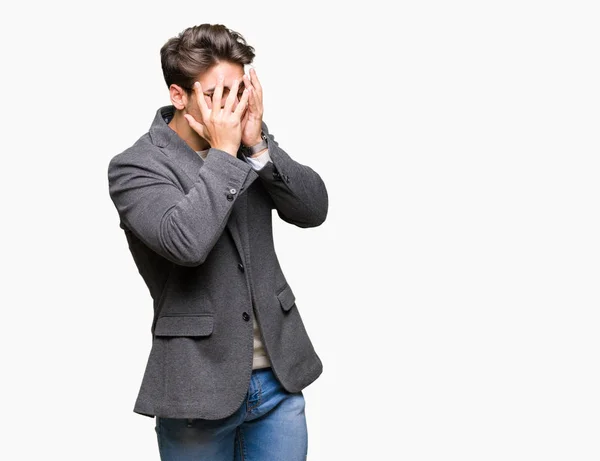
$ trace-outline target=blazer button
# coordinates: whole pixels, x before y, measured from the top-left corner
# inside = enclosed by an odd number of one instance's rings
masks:
[[[238,263],[238,267],[240,270],[240,271],[244,272],[245,269],[243,264],[242,263]]]
[[[242,316],[245,321],[248,321],[250,318],[249,314],[247,312],[243,312]]]
[[[227,194],[227,199],[228,201],[232,201],[234,198],[235,197],[231,194]]]

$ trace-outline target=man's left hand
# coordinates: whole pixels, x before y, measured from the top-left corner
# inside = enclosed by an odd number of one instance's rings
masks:
[[[243,79],[245,88],[249,90],[248,104],[242,122],[242,132],[241,143],[246,146],[252,146],[261,142],[261,136],[263,112],[263,95],[262,88],[256,74],[255,70],[251,68],[249,73],[250,77],[244,74]]]

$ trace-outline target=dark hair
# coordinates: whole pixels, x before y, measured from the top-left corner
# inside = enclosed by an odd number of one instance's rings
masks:
[[[221,24],[202,24],[185,29],[177,36],[169,39],[162,47],[160,51],[162,68],[165,81],[168,88],[172,84],[176,84],[182,87],[187,94],[191,94],[193,90],[193,85],[199,76],[221,61],[244,65],[252,62],[255,56],[254,48],[248,45],[242,35],[229,29]]]

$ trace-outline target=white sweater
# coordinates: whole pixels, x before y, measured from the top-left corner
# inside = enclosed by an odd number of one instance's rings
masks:
[[[271,365],[263,345],[261,333],[258,325],[255,319],[255,315],[253,315],[254,344],[253,365],[253,369],[270,367]],[[268,149],[257,157],[251,158],[242,154],[243,158],[256,170],[260,170],[265,164],[271,160]],[[203,159],[206,158],[209,149],[196,151]]]

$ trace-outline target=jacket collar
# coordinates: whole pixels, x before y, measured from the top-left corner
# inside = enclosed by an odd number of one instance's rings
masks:
[[[167,105],[159,108],[156,113],[153,121],[149,130],[149,133],[153,144],[159,147],[166,147],[172,143],[177,144],[177,138],[182,141],[184,141],[166,124],[171,120],[175,113],[175,109],[173,105]]]

